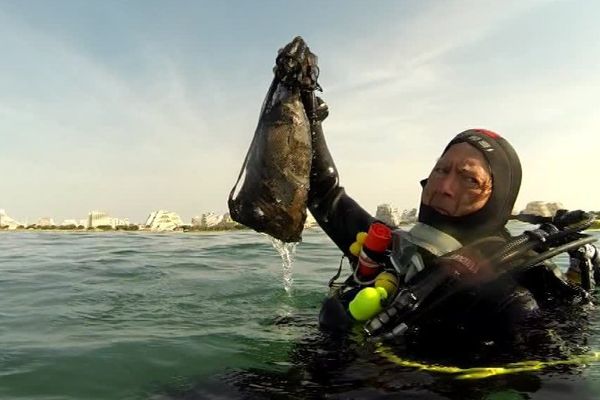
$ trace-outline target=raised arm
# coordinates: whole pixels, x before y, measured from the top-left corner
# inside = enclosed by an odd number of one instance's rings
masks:
[[[320,120],[312,124],[312,142],[313,152],[308,201],[309,209],[321,227],[334,242],[347,256],[351,256],[349,252],[349,247],[356,239],[357,232],[367,231],[374,218],[351,198],[339,184],[338,172],[326,143],[321,122],[327,115],[327,106],[318,98],[319,105],[317,111]]]

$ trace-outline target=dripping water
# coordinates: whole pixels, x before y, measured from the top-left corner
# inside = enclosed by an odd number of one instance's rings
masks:
[[[278,252],[282,260],[283,270],[283,283],[285,291],[289,294],[291,294],[292,287],[293,281],[292,270],[294,258],[295,253],[298,242],[286,243],[277,239],[273,237],[269,236],[270,239],[273,246]]]

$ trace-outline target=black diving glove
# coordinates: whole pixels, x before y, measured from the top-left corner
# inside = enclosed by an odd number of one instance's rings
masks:
[[[586,290],[591,291],[600,283],[600,252],[596,246],[588,243],[575,250],[569,251],[570,262],[569,267],[566,273],[566,277],[569,282],[580,285]]]
[[[309,48],[302,38],[298,36],[281,49],[279,49],[274,70],[275,76],[285,85],[292,87],[300,87],[302,91],[309,92],[321,89],[318,83],[319,69],[317,63],[317,56],[311,52]]]

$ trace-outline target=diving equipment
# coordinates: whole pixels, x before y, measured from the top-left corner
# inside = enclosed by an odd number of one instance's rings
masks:
[[[475,277],[480,284],[484,280],[494,280],[505,274],[511,274],[526,270],[559,253],[579,248],[597,240],[597,239],[579,232],[590,226],[591,222],[584,215],[577,222],[561,226],[562,230],[552,223],[542,223],[537,229],[526,231],[521,235],[503,243],[493,238],[461,248],[438,258],[433,266],[426,271],[415,283],[401,290],[386,309],[365,324],[364,329],[372,340],[391,339],[403,334],[415,323],[451,295],[461,289]],[[445,295],[431,300],[430,295],[440,287],[446,287]],[[486,252],[479,251],[482,245],[489,246]],[[531,257],[532,249],[540,253]],[[489,249],[495,249],[490,254]]]
[[[460,242],[448,235],[434,228],[418,222],[408,231],[399,229],[392,231],[390,249],[385,252],[385,260],[381,260],[384,271],[374,278],[374,286],[386,289],[388,296],[386,304],[395,297],[401,287],[419,272],[425,268],[425,263],[421,255],[417,250],[418,246],[428,250],[432,257],[445,254],[462,247]],[[339,267],[335,275],[329,280],[330,295],[323,303],[319,317],[320,326],[332,331],[344,331],[349,327],[352,319],[348,310],[348,304],[364,286],[354,278],[355,272],[343,282],[336,282],[341,274],[345,256],[340,261]],[[358,253],[367,236],[366,232],[359,232],[352,237],[356,239],[351,246],[359,245]],[[349,258],[353,271],[357,269],[357,258]]]
[[[438,257],[456,250],[462,247],[461,243],[453,237],[431,226],[418,222],[409,231],[405,231],[400,229],[393,231],[392,246],[390,254],[390,262],[399,276],[404,277],[404,282],[408,282],[419,272],[425,268],[425,264],[421,255],[416,248],[422,248],[434,256]]]
[[[356,282],[362,285],[368,285],[373,283],[377,275],[381,270],[385,261],[386,252],[392,239],[392,230],[384,224],[379,222],[374,222],[369,228],[369,230],[359,253],[357,265],[354,270],[354,278]],[[357,239],[360,237],[358,233]]]
[[[388,295],[387,291],[382,287],[365,287],[357,293],[353,300],[349,304],[349,312],[354,319],[358,321],[366,321],[372,318],[382,310],[382,303],[387,299]]]
[[[390,272],[384,271],[379,274],[376,278],[374,284],[376,288],[380,287],[386,290],[388,297],[393,298],[396,294],[398,290],[398,283],[399,283],[397,278],[394,274]]]

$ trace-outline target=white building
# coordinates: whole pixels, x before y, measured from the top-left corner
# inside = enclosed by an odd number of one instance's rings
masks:
[[[175,229],[180,226],[184,225],[179,215],[173,212],[161,210],[151,212],[146,221],[145,226],[149,229],[153,231],[171,231]]]
[[[229,213],[222,214],[222,218],[218,225],[221,228],[226,229],[230,229],[240,225],[232,219]]]
[[[21,223],[12,218],[7,215],[4,209],[0,209],[0,227],[8,226],[8,229],[16,229],[19,225],[23,225]]]
[[[42,227],[46,227],[55,225],[53,218],[49,217],[43,217],[39,219],[36,225]]]
[[[408,209],[403,211],[400,218],[400,222],[403,223],[415,223],[417,220],[417,209],[415,208],[411,208],[413,209]]]
[[[200,228],[207,228],[212,227],[217,225],[223,221],[223,215],[219,215],[209,212],[210,213],[205,213],[198,216],[193,217],[191,223],[192,221],[192,226]]]
[[[534,201],[528,203],[523,211],[520,212],[523,214],[531,214],[546,217],[553,217],[558,209],[562,209],[565,207],[559,202],[552,202]]]
[[[109,215],[104,212],[100,211],[91,211],[88,215],[88,220],[87,227],[94,228],[101,226],[109,226],[113,227],[113,219]]]
[[[401,223],[401,218],[397,208],[392,207],[390,204],[382,204],[377,206],[375,218],[389,225],[393,226],[397,226]]]
[[[88,215],[87,223],[80,224],[88,228],[95,228],[101,226],[110,226],[114,229],[117,226],[129,225],[129,221],[127,218],[123,219],[118,218],[114,218],[110,216],[106,213],[101,211],[91,211]]]
[[[128,218],[121,219],[119,218],[113,218],[113,228],[117,226],[127,226],[130,224]]]

